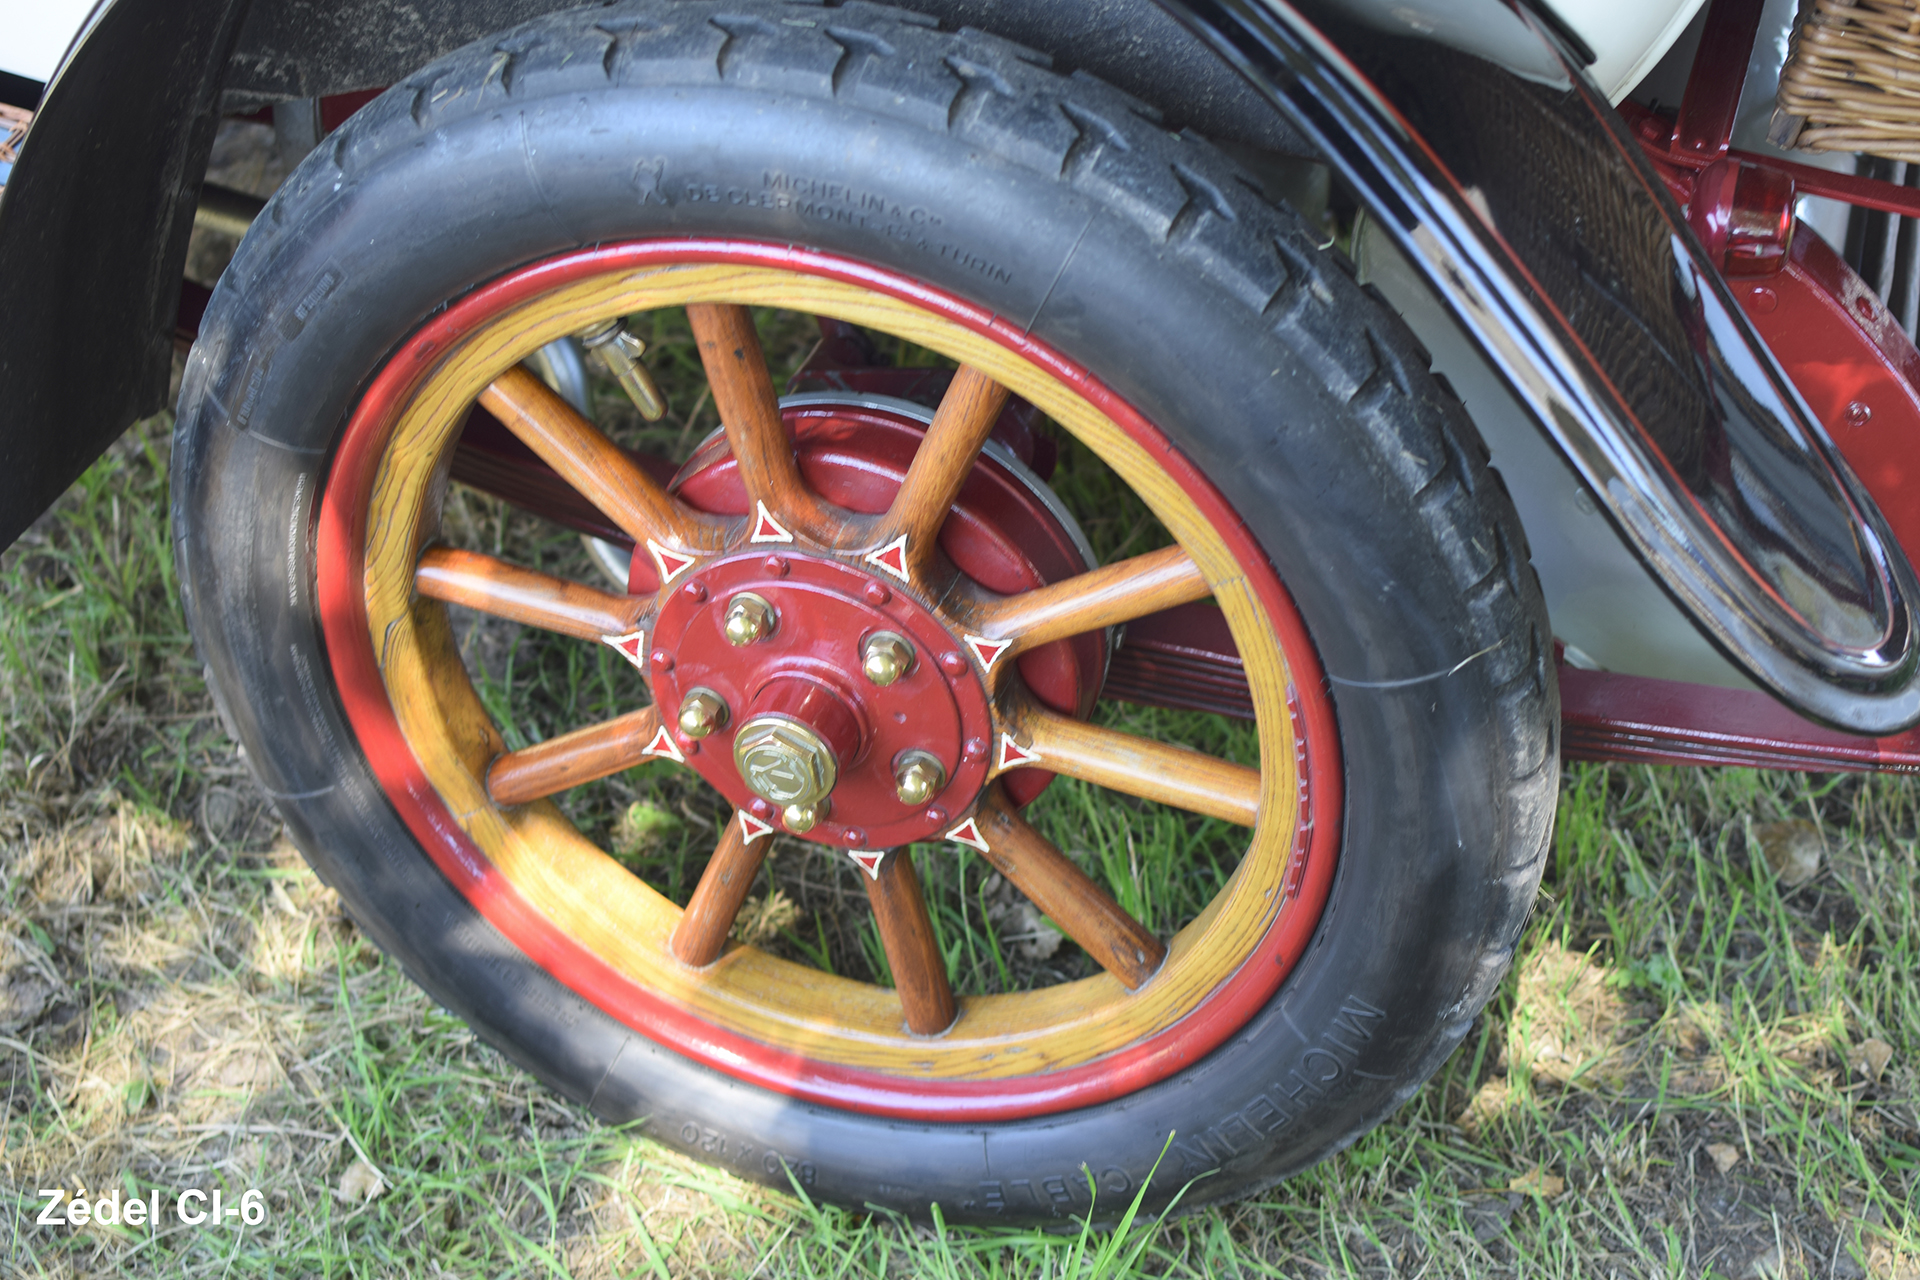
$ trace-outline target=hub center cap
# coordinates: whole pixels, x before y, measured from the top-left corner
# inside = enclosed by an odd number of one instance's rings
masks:
[[[743,725],[735,740],[734,761],[749,789],[775,805],[811,806],[830,795],[838,774],[838,762],[824,742],[804,725],[775,716],[757,718]]]
[[[742,779],[755,794],[776,805],[805,808],[817,805],[831,794],[838,780],[843,762],[851,762],[859,752],[863,736],[857,713],[836,690],[806,675],[786,671],[763,684],[734,740],[734,761]],[[784,655],[774,655],[770,662],[782,664]]]
[[[871,574],[831,556],[751,551],[704,563],[664,595],[647,647],[656,704],[682,711],[668,726],[686,761],[741,809],[815,841],[860,849],[888,848],[943,836],[985,785],[994,730],[984,687],[958,643],[935,614],[907,592],[888,587]],[[766,607],[756,627],[727,627],[742,597]],[[866,663],[884,648],[888,661],[880,681]]]

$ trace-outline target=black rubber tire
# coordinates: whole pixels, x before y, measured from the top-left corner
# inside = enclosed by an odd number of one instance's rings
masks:
[[[1152,110],[1100,82],[1052,73],[1044,57],[977,31],[951,33],[900,9],[682,1],[559,13],[462,50],[390,89],[310,155],[271,203],[215,292],[182,392],[174,455],[173,524],[188,615],[224,712],[305,854],[364,928],[415,980],[518,1063],[611,1121],[645,1117],[650,1136],[751,1177],[783,1184],[783,1160],[813,1196],[966,1220],[1086,1214],[1088,1170],[1100,1184],[1099,1218],[1118,1212],[1177,1134],[1146,1202],[1155,1209],[1196,1176],[1186,1206],[1241,1196],[1337,1151],[1398,1106],[1452,1051],[1508,966],[1547,851],[1557,780],[1557,710],[1544,609],[1515,514],[1471,426],[1402,324],[1208,142],[1161,129]],[[360,391],[398,342],[446,300],[516,265],[593,242],[686,231],[785,240],[874,262],[993,308],[1104,378],[1196,461],[1253,529],[1297,603],[1332,681],[1347,791],[1340,869],[1314,943],[1266,1009],[1203,1061],[1117,1102],[1037,1119],[984,1125],[909,1124],[794,1103],[694,1064],[591,1007],[510,946],[428,862],[375,783],[331,688],[314,602],[314,514],[330,453]]]

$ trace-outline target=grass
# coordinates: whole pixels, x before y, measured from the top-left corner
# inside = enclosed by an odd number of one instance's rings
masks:
[[[553,1097],[440,1011],[364,940],[285,840],[213,711],[179,613],[164,522],[168,419],[130,431],[0,563],[0,1067],[7,1103],[0,1115],[0,1272],[30,1276],[1239,1276],[1814,1276],[1920,1279],[1920,792],[1913,779],[1573,765],[1566,770],[1554,856],[1516,966],[1460,1051],[1394,1118],[1309,1174],[1231,1205],[1104,1232],[974,1231],[823,1205],[706,1169]],[[1059,782],[1035,805],[1035,822],[1162,931],[1193,914],[1237,856],[1231,832]],[[917,851],[952,979],[963,991],[1007,990],[1074,977],[1086,963],[968,855],[930,846]],[[719,801],[680,772],[650,766],[569,796],[571,816],[638,873],[683,901],[712,842]],[[745,927],[771,949],[860,976],[887,979],[852,866],[797,842],[780,846]],[[469,664],[503,726],[530,742],[600,714],[623,689],[607,659],[467,617]],[[82,1187],[90,1198],[196,1188],[263,1192],[266,1221],[213,1228],[37,1227],[39,1187]],[[593,572],[578,542],[470,494],[448,503],[448,530],[462,541],[585,580]],[[1060,487],[1110,514],[1088,532],[1104,554],[1147,549],[1159,534],[1068,450]],[[1217,720],[1108,707],[1113,721],[1246,759],[1247,731]],[[665,428],[621,427],[684,453],[714,424],[696,395]],[[1819,853],[1815,875],[1788,887],[1772,866],[1795,841]],[[654,333],[662,370],[693,358],[671,325]],[[804,347],[772,344],[789,365]]]
[[[915,1227],[749,1185],[693,1164],[550,1096],[434,1007],[361,938],[280,835],[212,711],[179,616],[162,523],[168,423],[162,417],[124,438],[0,564],[0,947],[0,1062],[7,1084],[0,1191],[12,1204],[0,1257],[18,1275],[729,1275],[1428,1274],[1913,1276],[1920,1272],[1920,1032],[1920,788],[1909,778],[1569,766],[1555,853],[1518,965],[1460,1053],[1396,1117],[1314,1172],[1232,1206],[1086,1237]],[[199,1187],[265,1191],[268,1221],[245,1230],[34,1227],[40,1186],[99,1193]],[[613,817],[612,842],[656,875],[703,844],[699,807],[630,779],[642,818]],[[1098,808],[1064,785],[1049,793],[1047,820],[1065,848],[1108,850],[1098,869],[1128,892],[1110,851],[1161,845],[1139,812]],[[1015,975],[1008,937],[990,928],[983,882],[970,879],[969,919],[943,922],[962,984],[1045,980],[1042,961]],[[1789,890],[1768,867],[1766,841],[1791,821],[1810,823],[1826,847],[1817,876]],[[785,930],[848,965],[857,946],[824,922]],[[1138,909],[1162,919],[1169,887],[1144,876]],[[815,914],[835,886],[810,878],[795,904]],[[377,1170],[385,1192],[367,1200],[361,1160]]]

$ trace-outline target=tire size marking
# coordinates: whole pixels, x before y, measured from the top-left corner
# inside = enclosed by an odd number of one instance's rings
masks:
[[[977,1198],[963,1201],[962,1207],[971,1211],[1001,1214],[1008,1210],[1023,1211],[1040,1208],[1059,1216],[1090,1206],[1101,1196],[1121,1196],[1133,1190],[1136,1182],[1125,1170],[1117,1166],[1108,1166],[1092,1176],[1095,1190],[1089,1191],[1089,1168],[1084,1165],[1072,1174],[1053,1174],[1026,1178],[982,1180],[977,1185]]]
[[[1264,1090],[1236,1109],[1198,1129],[1175,1135],[1171,1153],[1179,1158],[1181,1176],[1218,1169],[1235,1156],[1265,1147],[1274,1133],[1305,1116],[1312,1107],[1349,1088],[1362,1045],[1370,1040],[1386,1012],[1351,994],[1344,998],[1328,1029],[1301,1051],[1291,1065],[1271,1078]]]
[[[737,1168],[756,1168],[764,1174],[777,1177],[788,1173],[803,1186],[814,1186],[817,1179],[817,1170],[811,1162],[794,1160],[772,1147],[761,1147],[692,1121],[686,1121],[678,1127],[677,1136],[683,1148],[717,1160],[726,1160]]]
[[[338,266],[329,263],[313,279],[292,308],[281,317],[278,328],[284,340],[292,340],[300,333],[309,319],[322,303],[335,291],[345,278],[344,273]]]
[[[299,609],[301,529],[308,505],[306,501],[308,474],[303,471],[298,473],[288,519],[286,557],[289,609]]]
[[[859,191],[840,182],[768,171],[763,174],[760,191],[727,184],[680,181],[677,185],[679,202],[753,207],[787,212],[804,221],[837,223],[887,236],[998,283],[1012,283],[1015,275],[1002,265],[964,248],[928,236],[927,232],[944,226],[944,219],[924,206],[900,204],[875,194]]]

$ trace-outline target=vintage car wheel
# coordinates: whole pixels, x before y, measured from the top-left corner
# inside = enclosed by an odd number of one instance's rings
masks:
[[[191,621],[223,713],[308,858],[367,932],[428,991],[554,1088],[721,1166],[832,1199],[970,1219],[1117,1214],[1150,1178],[1149,1205],[1238,1196],[1337,1150],[1400,1103],[1451,1052],[1505,969],[1541,870],[1558,774],[1545,616],[1513,512],[1470,427],[1399,322],[1204,140],[1162,130],[1140,103],[985,34],[949,33],[898,9],[687,3],[622,5],[541,19],[442,60],[386,92],[309,157],[270,204],[215,293],[183,389],[174,455],[176,552]],[[544,344],[621,317],[685,309],[725,428],[667,490],[518,365]],[[639,547],[627,596],[549,577],[445,541],[438,517],[463,426],[476,400]],[[1203,596],[1216,601],[1242,658],[1258,739],[1257,768],[1104,727],[1098,697],[1113,627]],[[1194,842],[1235,825],[1240,860],[1202,911],[1161,937],[1023,820],[1021,806],[1057,773],[1176,819]],[[907,846],[922,841],[998,868],[1098,963],[1091,975],[1019,992],[952,993]],[[477,607],[617,658],[632,704],[619,718],[509,753],[453,643],[446,601]],[[889,989],[724,940],[780,826],[858,866],[895,981]],[[724,800],[724,834],[689,901],[676,904],[591,844],[549,797],[652,756],[699,773]],[[907,340],[959,366],[936,414],[860,396],[777,402],[751,314],[758,306],[805,312]],[[1173,544],[1090,571],[1056,493],[982,445],[1008,393],[1036,406],[1150,509]]]

